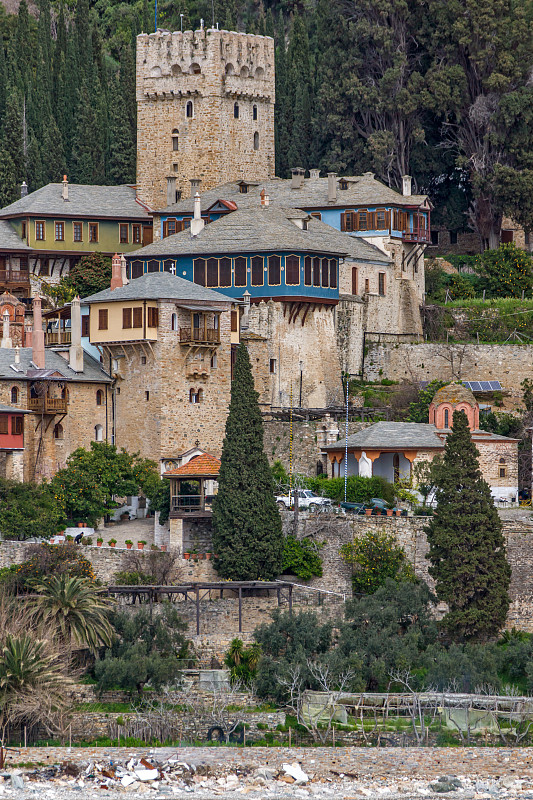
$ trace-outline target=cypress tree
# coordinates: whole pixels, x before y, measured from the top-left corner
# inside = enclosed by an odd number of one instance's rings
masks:
[[[232,386],[230,407],[225,429],[218,492],[213,503],[213,544],[217,557],[216,568],[222,577],[237,580],[273,579],[280,573],[282,566],[283,536],[280,516],[275,502],[273,481],[263,444],[263,426],[248,353],[244,343],[238,349]]]
[[[443,625],[454,639],[487,639],[498,634],[505,621],[509,605],[508,591],[511,571],[506,558],[501,522],[491,497],[490,488],[483,478],[479,466],[479,455],[470,433],[466,413],[460,411],[454,413],[452,429],[447,439],[442,462],[435,467],[438,506],[426,531],[429,544],[430,575],[434,578],[437,597],[448,604],[449,610],[443,621]]]
[[[0,141],[0,209],[13,202],[17,199],[18,191],[15,169],[12,159],[4,141]]]

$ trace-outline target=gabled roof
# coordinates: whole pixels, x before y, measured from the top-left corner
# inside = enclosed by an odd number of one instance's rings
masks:
[[[45,348],[45,373],[56,374],[71,382],[88,382],[111,383],[111,378],[104,370],[101,364],[84,350],[84,370],[80,373],[71,370],[67,360],[53,349]],[[0,380],[18,381],[23,380],[32,380],[32,373],[39,372],[32,364],[32,347],[18,348],[20,363],[15,364],[15,350],[11,348],[0,348]],[[40,379],[37,375],[34,379]]]
[[[203,453],[192,458],[184,465],[178,468],[169,470],[164,473],[164,477],[217,477],[219,473],[221,463],[219,459],[207,453]]]
[[[30,253],[32,249],[25,244],[25,243],[18,235],[7,220],[0,219],[0,251],[18,251]]]
[[[348,182],[348,189],[341,190],[337,184],[336,200],[332,202],[328,202],[328,178],[304,178],[301,189],[293,189],[291,179],[275,178],[258,182],[242,180],[223,184],[200,194],[202,211],[206,211],[219,198],[236,201],[240,208],[259,204],[260,193],[263,189],[273,203],[283,206],[309,209],[379,205],[406,206],[419,206],[427,200],[427,195],[416,195],[404,196],[375,178],[372,173],[366,173],[360,176],[345,176],[344,180]],[[193,197],[169,205],[159,213],[193,213]],[[246,185],[249,190],[243,194],[240,190],[241,185]],[[338,176],[337,183],[343,180],[343,176]]]
[[[153,273],[147,273],[140,277],[132,280],[124,286],[113,290],[109,289],[104,290],[83,299],[82,303],[95,303],[132,300],[169,300],[185,302],[189,301],[214,303],[223,308],[226,303],[235,303],[234,299],[226,296],[217,291],[207,288],[166,272],[157,272]]]
[[[404,449],[444,449],[444,443],[437,433],[434,425],[423,423],[384,422],[376,423],[362,430],[348,438],[348,449],[368,449],[399,450]],[[335,450],[344,449],[346,440],[340,440],[336,443],[326,446],[324,450]]]
[[[0,402],[0,413],[11,413],[24,414],[33,413],[26,409],[20,409],[16,407],[10,405],[2,404]]]
[[[195,236],[187,229],[138,250],[125,256],[132,259],[193,255],[230,254],[285,251],[319,253],[383,263],[390,263],[390,259],[381,250],[358,237],[352,237],[310,216],[303,210],[275,206],[261,207],[258,203],[251,207],[240,208],[208,224]],[[307,230],[302,229],[292,220],[307,220]]]
[[[135,188],[127,185],[113,186],[104,186],[68,184],[68,201],[63,200],[62,195],[63,183],[50,183],[7,206],[0,210],[0,218],[24,216],[43,217],[90,217],[96,220],[103,218],[144,220],[148,222],[151,218],[144,205],[137,201]]]

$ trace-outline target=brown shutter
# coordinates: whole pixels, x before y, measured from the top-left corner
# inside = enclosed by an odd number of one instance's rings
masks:
[[[82,337],[89,337],[90,333],[89,321],[90,319],[89,315],[83,315],[82,318]]]
[[[342,212],[341,215],[340,227],[341,231],[346,231],[346,212]]]
[[[99,330],[108,330],[108,309],[99,309]]]
[[[163,223],[163,238],[169,237],[168,236],[168,223],[169,222],[165,221]]]
[[[356,267],[352,267],[352,293],[353,295],[357,295],[358,291],[358,268]]]
[[[158,327],[158,309],[153,307],[148,307],[148,327]]]
[[[0,434],[8,434],[8,416],[4,414],[0,416]]]
[[[238,330],[238,324],[237,311],[231,311],[231,332],[237,332]]]
[[[122,313],[123,320],[122,325],[123,329],[130,329],[132,326],[132,308],[123,308]]]
[[[142,328],[143,311],[142,307],[134,307],[133,310],[133,328]]]

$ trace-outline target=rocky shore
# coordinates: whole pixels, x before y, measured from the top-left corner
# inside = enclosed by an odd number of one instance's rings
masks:
[[[368,798],[407,799],[446,795],[477,800],[495,800],[501,798],[533,800],[533,749],[473,748],[289,748],[240,748],[213,747],[172,749],[82,748],[22,748],[16,751],[9,751],[4,770],[0,772],[0,796],[17,800],[42,797],[54,800],[101,797],[104,790],[106,798],[140,797],[161,800],[173,797],[190,796],[200,800],[222,797],[232,800],[242,797],[284,799],[296,798],[354,800]]]

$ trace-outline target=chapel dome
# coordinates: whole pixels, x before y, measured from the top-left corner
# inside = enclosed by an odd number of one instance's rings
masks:
[[[461,383],[452,383],[439,389],[435,394],[429,408],[429,423],[434,425],[439,430],[449,430],[453,422],[453,415],[455,411],[465,411],[470,429],[475,430],[479,428],[479,406],[472,391]]]

